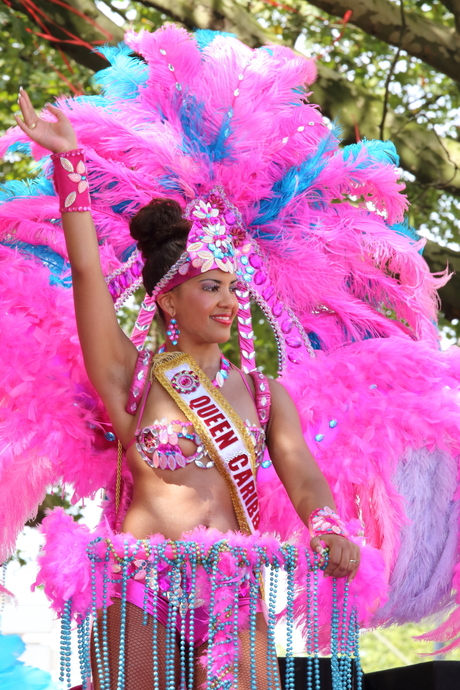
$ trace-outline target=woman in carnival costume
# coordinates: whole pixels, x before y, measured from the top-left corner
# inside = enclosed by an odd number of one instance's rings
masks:
[[[123,46],[102,49],[112,66],[99,75],[102,96],[61,100],[38,117],[23,90],[18,99],[25,120],[3,137],[2,151],[27,150],[41,162],[42,174],[30,184],[6,184],[0,214],[2,263],[9,287],[2,286],[6,408],[2,485],[6,551],[12,547],[17,531],[36,508],[48,484],[59,480],[74,484],[76,500],[107,486],[110,500],[97,535],[109,539],[111,554],[91,545],[94,536],[57,510],[45,520],[46,543],[39,576],[59,613],[81,616],[112,599],[95,631],[93,662],[97,687],[110,688],[119,670],[128,689],[174,678],[175,655],[170,616],[173,584],[151,567],[151,548],[190,541],[206,551],[225,537],[229,549],[277,549],[264,535],[311,546],[315,553],[324,542],[330,550],[326,574],[354,580],[349,590],[362,624],[387,624],[417,619],[452,606],[458,578],[458,500],[456,490],[460,443],[457,399],[451,390],[459,386],[458,356],[439,353],[436,330],[436,290],[446,278],[431,276],[419,252],[422,244],[402,220],[406,202],[397,179],[397,155],[389,142],[364,142],[339,150],[337,134],[308,102],[306,88],[315,78],[314,64],[278,45],[252,50],[231,36],[205,31],[192,35],[172,25],[154,32],[129,33]],[[239,682],[249,688],[248,653],[256,648],[265,659],[267,641],[262,602],[246,595],[261,590],[250,560],[240,581],[232,560],[233,591],[241,648]],[[256,370],[249,300],[260,303],[276,334],[282,383],[269,381]],[[215,592],[213,577],[200,571],[195,633],[188,640],[197,658],[206,650],[209,603]],[[119,328],[114,313],[143,280],[147,294],[130,341]],[[166,350],[153,356],[141,348],[156,310],[167,328]],[[235,316],[238,324],[242,371],[221,356],[218,344],[227,341]],[[90,573],[86,549],[101,571],[113,556],[120,580]],[[214,659],[207,671],[220,671],[231,684],[237,666]],[[157,673],[151,666],[152,642],[144,626],[158,626]],[[318,598],[327,611],[336,590],[323,581]],[[127,454],[115,470],[112,427]],[[71,301],[69,267],[85,370],[76,341]],[[258,664],[257,687],[270,687],[266,662]],[[443,633],[454,637],[460,629],[455,609]],[[336,501],[304,442],[305,436],[333,490]],[[298,597],[289,605],[310,626]],[[181,627],[191,614],[183,609],[173,623]],[[194,683],[206,680],[206,668],[198,667]],[[134,549],[129,573],[122,555]],[[257,621],[255,632],[246,630],[248,617]],[[126,667],[117,653],[126,644]],[[358,545],[365,533],[361,568]],[[233,659],[234,639],[224,650]],[[14,500],[15,488],[21,488],[23,501]],[[50,182],[53,173],[59,200]]]
[[[48,107],[58,120],[54,123],[38,118],[24,89],[19,92],[19,104],[25,120],[17,123],[31,139],[53,153],[55,186],[60,196],[63,227],[71,270],[77,327],[87,375],[102,400],[114,430],[124,449],[133,480],[132,498],[120,529],[141,540],[158,533],[175,542],[199,525],[223,533],[240,530],[244,534],[256,533],[260,520],[255,473],[263,458],[266,440],[272,462],[304,524],[319,524],[310,547],[322,552],[321,540],[329,549],[328,575],[347,578],[355,573],[359,560],[359,547],[347,539],[346,527],[328,506],[336,507],[329,486],[306,446],[294,404],[282,386],[255,371],[252,377],[233,366],[220,352],[219,343],[227,342],[239,305],[237,293],[243,289],[238,265],[250,253],[250,244],[245,244],[236,210],[219,189],[191,202],[183,219],[183,208],[174,200],[155,199],[135,213],[129,227],[145,262],[141,276],[148,295],[154,299],[167,332],[166,345],[149,366],[149,352],[139,351],[118,325],[109,290],[101,269],[96,234],[91,214],[84,152],[79,148],[70,120],[57,108]],[[151,641],[142,626],[143,585],[132,579],[127,590],[127,688],[152,686]],[[159,656],[164,655],[167,623],[167,601],[159,595],[156,614],[159,625]],[[120,632],[120,600],[108,609],[108,639]],[[260,602],[256,644],[263,646],[267,628]],[[195,621],[195,641],[198,653],[206,648],[206,633],[201,633]],[[241,684],[249,673],[243,654],[240,671]],[[241,616],[249,606],[247,597],[241,596]],[[115,685],[117,649],[111,663]],[[131,663],[134,649],[143,663]],[[266,686],[261,675],[257,687]],[[242,633],[242,645],[250,642]]]

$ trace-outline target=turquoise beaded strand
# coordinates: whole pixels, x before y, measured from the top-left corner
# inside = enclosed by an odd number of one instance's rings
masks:
[[[209,623],[208,645],[207,654],[207,681],[206,690],[214,690],[214,686],[216,685],[216,681],[212,676],[212,669],[214,653],[214,641],[216,630],[215,598],[217,585],[216,580],[218,568],[218,559],[214,557],[212,567],[210,582],[211,590],[210,594]],[[212,548],[210,556],[214,554]]]
[[[186,685],[186,628],[188,604],[186,590],[185,566],[183,562],[181,575],[182,585],[182,594],[179,603],[179,611],[181,616],[180,621],[180,668],[180,683],[179,690],[187,690]]]
[[[233,669],[233,686],[235,690],[238,690],[239,676],[239,589],[240,583],[237,581],[234,586],[233,597],[233,608],[232,615],[233,627],[232,631],[233,635],[233,645],[234,649],[233,654],[234,658]]]
[[[319,565],[319,559],[318,554],[314,553],[313,589],[312,596],[313,620],[313,658],[315,690],[320,690],[320,676],[319,653],[319,637],[318,632],[319,628],[318,607]]]
[[[103,660],[103,669],[107,688],[110,688],[110,672],[109,659],[108,636],[107,605],[107,587],[109,579],[107,574],[108,566],[109,554],[106,554],[105,561],[103,567],[103,589],[102,612],[102,630]]]
[[[339,653],[341,646],[339,649],[339,616],[337,594],[337,581],[334,577],[332,580],[332,603],[331,626],[331,662],[332,686],[333,690],[341,690],[341,670],[339,666]]]
[[[91,681],[91,664],[90,653],[91,631],[91,615],[89,612],[85,621],[85,636],[86,644],[84,664],[86,669],[86,676],[88,684],[88,687],[90,687]]]
[[[250,629],[250,686],[251,690],[257,690],[256,663],[256,619],[259,588],[257,579],[258,569],[255,569],[254,578],[250,583],[249,615]]]
[[[356,608],[353,607],[350,618],[350,627],[352,638],[352,650],[355,662],[356,680],[356,690],[362,690],[363,685],[362,681],[363,675],[360,659],[359,642],[360,631],[358,617],[358,613]]]
[[[84,619],[83,618],[77,628],[78,644],[78,650],[80,666],[80,670],[83,690],[88,690],[91,679],[91,672],[89,648],[90,646],[89,630],[90,626],[90,613]]]
[[[348,612],[349,594],[349,584],[347,580],[344,584],[344,589],[342,607],[341,654],[339,662],[343,687],[348,690],[352,690],[352,659],[351,655],[352,651],[353,639],[350,634],[351,630]]]
[[[118,673],[117,686],[116,690],[124,690],[125,686],[125,665],[126,633],[126,608],[127,600],[126,596],[127,590],[127,582],[129,578],[128,571],[128,567],[131,560],[129,557],[129,544],[126,539],[124,542],[124,556],[122,566],[121,606],[120,613],[120,633],[119,646]],[[111,690],[109,686],[106,690]]]
[[[275,634],[276,618],[276,604],[278,587],[279,573],[279,563],[275,556],[274,563],[270,564],[269,589],[269,596],[267,641],[268,645],[267,676],[268,690],[279,690],[279,669],[277,655]]]
[[[91,561],[91,596],[92,602],[91,609],[93,625],[93,635],[96,663],[100,685],[100,690],[111,690],[106,685],[103,669],[99,635],[99,627],[97,615],[97,597],[96,574],[96,556],[89,550],[90,544],[87,549],[88,555]],[[102,539],[98,537],[92,544],[102,541]]]
[[[157,553],[148,571],[149,573],[149,581],[150,587],[153,591],[152,604],[152,645],[153,667],[153,686],[154,690],[160,690],[159,679],[159,667],[158,644],[158,629],[157,610],[158,588],[157,579],[158,555]]]
[[[268,625],[268,635],[269,653],[271,657],[271,666],[273,681],[273,686],[274,690],[279,690],[280,686],[280,677],[278,661],[278,655],[276,651],[276,640],[275,636],[276,616],[276,602],[278,591],[279,573],[280,565],[278,560],[275,555],[275,561],[270,570],[270,587],[269,602]]]
[[[144,626],[148,624],[148,605],[149,593],[150,589],[149,586],[151,570],[151,564],[150,560],[151,552],[151,546],[149,541],[146,545],[147,559],[145,565],[145,582],[143,602],[143,618],[142,622]]]
[[[287,605],[286,628],[286,669],[285,690],[295,690],[295,676],[293,650],[294,605],[294,571],[296,564],[296,548],[288,544],[285,547],[285,563],[287,578]]]
[[[180,573],[174,565],[171,575],[171,589],[169,595],[167,622],[165,653],[166,681],[166,690],[176,690],[175,679],[175,658],[176,636],[176,624],[179,595],[178,590],[180,586]]]
[[[193,543],[189,545],[190,575],[190,589],[188,601],[189,607],[189,638],[190,642],[189,647],[189,662],[188,677],[189,689],[192,690],[194,686],[194,673],[195,659],[194,636],[194,632],[196,592],[197,560],[197,552],[196,545]]]
[[[60,654],[60,675],[59,679],[63,684],[66,680],[67,688],[71,688],[71,598],[65,602],[63,614],[61,620]]]
[[[312,607],[312,603],[311,582],[312,576],[311,572],[313,568],[309,551],[306,549],[306,557],[308,566],[306,574],[306,583],[305,583],[307,619],[307,638],[306,642],[307,664],[306,682],[307,686],[307,690],[313,690],[313,641],[312,618],[313,614]]]

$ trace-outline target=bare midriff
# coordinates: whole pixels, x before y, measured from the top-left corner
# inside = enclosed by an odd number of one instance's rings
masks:
[[[205,470],[198,468],[194,463],[174,471],[151,468],[144,462],[134,446],[130,451],[128,459],[134,482],[133,499],[123,522],[122,531],[131,533],[136,539],[142,539],[152,534],[159,533],[170,539],[179,540],[182,534],[200,525],[215,528],[222,532],[239,529],[226,481],[215,467]]]

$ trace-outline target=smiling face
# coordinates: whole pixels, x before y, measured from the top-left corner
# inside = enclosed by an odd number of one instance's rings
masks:
[[[229,339],[231,326],[238,310],[238,303],[235,291],[237,287],[238,280],[236,276],[218,269],[214,269],[191,278],[174,289],[158,298],[158,303],[165,315],[168,325],[171,318],[175,318],[181,333],[181,345],[189,341],[197,344],[214,343],[224,343]]]

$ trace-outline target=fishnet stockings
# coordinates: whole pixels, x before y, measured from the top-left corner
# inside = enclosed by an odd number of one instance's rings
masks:
[[[255,666],[256,686],[257,690],[268,690],[267,667],[267,656],[268,648],[267,625],[263,614],[259,612],[256,616],[255,655]],[[250,690],[251,686],[250,632],[249,629],[241,631],[239,636],[240,642],[240,655],[238,671],[238,690]],[[195,659],[198,660],[195,669],[195,681],[194,690],[199,690],[205,686],[206,680],[206,668],[198,661],[206,651],[208,644],[204,644],[196,649]],[[272,672],[272,690],[277,690],[281,688],[278,672],[275,679]]]
[[[125,690],[150,690],[154,687],[153,674],[152,631],[152,618],[149,614],[147,625],[143,625],[143,611],[127,601],[126,608],[125,668]],[[107,619],[110,677],[110,690],[116,690],[118,675],[119,639],[121,603],[117,598],[107,611]],[[267,671],[267,627],[263,614],[259,613],[256,617],[256,633],[255,640],[256,684],[257,690],[268,690]],[[250,634],[248,629],[240,632],[240,653],[238,683],[238,690],[250,690],[251,671],[250,648]],[[161,690],[165,689],[165,670],[166,628],[158,622],[157,626],[158,632],[159,685]],[[206,669],[200,661],[207,649],[207,644],[205,643],[195,649],[195,675],[194,690],[206,687]],[[94,639],[92,640],[91,655],[94,689],[100,690],[100,685],[96,660]],[[178,688],[180,676],[178,648],[176,644],[175,653],[175,674]],[[281,687],[279,677],[273,680],[273,690]],[[101,639],[101,628],[99,624],[99,636]],[[101,652],[102,656],[102,642],[100,638]]]
[[[125,662],[125,690],[150,690],[154,687],[153,672],[152,617],[147,615],[147,625],[143,624],[143,611],[133,604],[126,602]],[[110,690],[115,690],[117,686],[118,672],[120,625],[121,617],[121,603],[120,599],[115,599],[113,604],[107,610],[107,622],[110,677]],[[158,653],[159,679],[160,689],[165,687],[165,672],[166,628],[157,622],[158,640]],[[93,672],[93,681],[95,690],[100,690],[94,640],[92,640],[91,649],[91,661]],[[176,646],[175,653],[176,664],[175,669],[175,677],[179,678],[178,650]],[[101,626],[99,623],[99,637],[101,653],[102,654]]]

